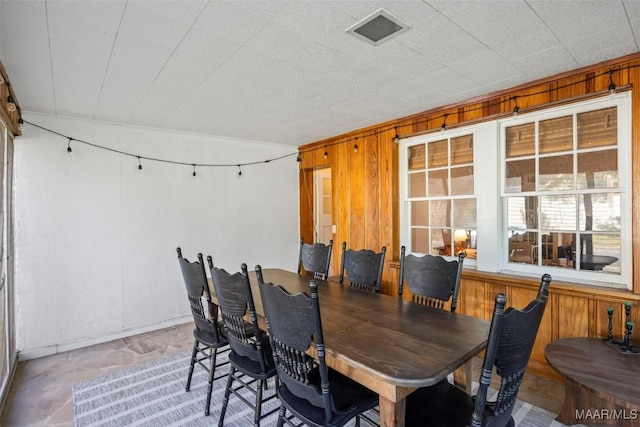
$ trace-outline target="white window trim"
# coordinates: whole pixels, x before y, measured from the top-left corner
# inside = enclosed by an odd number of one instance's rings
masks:
[[[503,119],[498,120],[499,133],[500,165],[500,177],[498,185],[500,192],[501,223],[499,229],[500,240],[503,248],[507,245],[506,222],[506,205],[503,201],[505,197],[513,194],[504,192],[505,160],[505,127],[528,123],[534,119],[540,121],[557,117],[616,106],[618,110],[618,161],[619,187],[621,198],[621,247],[620,274],[608,274],[583,270],[577,271],[572,269],[548,267],[548,268],[508,262],[506,251],[501,251],[500,262],[498,268],[500,272],[533,275],[538,275],[544,269],[556,279],[589,284],[619,288],[631,289],[632,249],[631,234],[632,230],[631,181],[631,92],[625,92],[603,98],[598,98]]]
[[[408,157],[408,148],[415,145],[425,145],[430,142],[455,138],[460,136],[472,134],[474,143],[474,157],[473,161],[474,169],[474,194],[469,196],[477,199],[477,188],[475,176],[477,176],[476,167],[476,150],[477,144],[475,131],[477,125],[457,128],[436,133],[432,133],[404,139],[400,140],[400,153],[399,157],[400,165],[400,233],[400,245],[407,247],[407,254],[412,254],[410,230],[408,216],[410,214],[409,210],[408,191],[408,175],[407,171]],[[476,266],[477,262],[475,259],[465,259],[464,266]],[[445,256],[443,257],[451,260],[458,259],[455,256]],[[476,222],[476,230],[478,228]]]
[[[411,253],[411,240],[409,224],[409,210],[407,198],[408,184],[408,147],[434,141],[473,133],[474,147],[474,196],[476,200],[478,256],[477,260],[465,260],[465,267],[487,272],[513,274],[530,277],[539,277],[544,273],[550,273],[554,279],[614,288],[632,289],[632,259],[631,140],[632,107],[630,91],[615,95],[527,113],[516,116],[403,139],[399,142],[399,183],[400,245],[407,247],[407,253]],[[504,151],[504,127],[531,122],[533,116],[539,119],[562,116],[562,114],[589,111],[614,105],[618,107],[618,150],[619,182],[621,193],[621,254],[621,270],[619,275],[551,267],[541,267],[524,264],[508,263],[506,227],[506,206],[503,207],[503,177],[505,172]]]

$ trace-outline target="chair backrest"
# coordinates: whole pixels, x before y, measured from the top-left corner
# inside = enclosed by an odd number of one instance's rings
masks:
[[[306,244],[301,236],[300,241],[300,247],[298,261],[298,274],[301,274],[303,267],[307,276],[324,280],[328,279],[331,254],[332,250],[333,240],[330,240],[328,246],[322,243]]]
[[[310,296],[304,293],[292,295],[280,286],[264,282],[260,266],[256,266],[256,270],[264,312],[279,381],[293,394],[308,401],[313,405],[324,409],[327,422],[331,422],[335,410],[328,380],[328,370],[325,359],[324,342],[316,282],[313,279],[310,283]],[[317,360],[306,353],[313,340],[317,349]]]
[[[214,267],[211,256],[207,258],[221,314],[222,320],[230,346],[233,352],[250,359],[259,362],[264,373],[268,368],[263,346],[267,339],[258,326],[255,307],[247,271],[246,263],[241,265],[241,272],[230,274],[226,270]],[[250,324],[245,320],[248,313],[250,320]]]
[[[536,252],[537,246],[532,243],[522,242],[509,242],[509,262],[515,262],[533,264],[536,262]]]
[[[440,256],[425,255],[419,257],[411,254],[405,255],[406,248],[402,245],[400,259],[400,270],[398,286],[398,297],[402,298],[403,290],[405,281],[412,294],[412,301],[421,304],[437,308],[443,309],[445,303],[451,299],[450,311],[455,311],[457,307],[459,288],[465,254],[461,252],[457,260],[449,261]]]
[[[341,265],[339,279],[340,283],[344,283],[344,273],[346,272],[349,279],[349,285],[352,287],[365,290],[372,292],[380,292],[381,281],[386,251],[386,247],[383,246],[381,252],[377,253],[371,250],[359,250],[347,249],[347,244],[343,241],[342,250]]]
[[[221,336],[218,326],[218,306],[212,302],[202,254],[198,253],[198,261],[192,262],[182,256],[181,248],[177,247],[178,260],[184,281],[191,310],[196,327],[210,333],[216,341],[221,340]]]
[[[488,342],[480,378],[480,383],[475,402],[475,409],[472,416],[471,426],[475,427],[486,426],[507,426],[511,416],[518,392],[536,337],[548,298],[547,290],[551,280],[551,275],[543,274],[538,296],[523,309],[508,308],[505,312],[506,297],[502,294],[496,295],[495,306],[490,329]],[[497,375],[501,377],[500,388],[495,406],[491,406],[491,417],[483,418],[487,400],[487,390],[491,382],[493,366],[495,366]]]

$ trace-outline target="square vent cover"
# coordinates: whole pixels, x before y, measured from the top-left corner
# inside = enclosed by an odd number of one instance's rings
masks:
[[[385,10],[381,9],[371,15],[365,18],[346,30],[350,34],[373,45],[378,45],[404,32],[409,29],[409,25]]]

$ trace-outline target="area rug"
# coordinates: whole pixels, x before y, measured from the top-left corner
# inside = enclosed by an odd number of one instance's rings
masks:
[[[190,392],[185,392],[190,353],[186,352],[169,356],[92,379],[74,385],[72,390],[75,422],[76,427],[167,426],[193,427],[217,425],[227,378],[214,381],[211,403],[211,412],[209,416],[204,416],[204,402],[206,397],[207,373],[196,365]],[[554,421],[555,414],[525,402],[518,400],[512,413],[517,426],[537,427],[548,426],[558,427],[564,425]],[[232,395],[230,400],[225,419],[225,426],[244,427],[253,425],[253,410]],[[276,425],[277,412],[265,418],[261,423],[262,427]],[[263,414],[278,406],[278,399],[272,399],[263,406]],[[367,415],[374,420],[378,420],[377,415],[372,412]],[[275,389],[271,382],[267,393],[272,393]],[[218,359],[226,361],[226,353]],[[252,401],[252,396],[247,393],[247,397]],[[221,368],[227,370],[228,366]]]

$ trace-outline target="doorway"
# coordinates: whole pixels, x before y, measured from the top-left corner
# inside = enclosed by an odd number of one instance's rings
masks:
[[[331,167],[328,168],[316,169],[313,174],[314,186],[314,205],[313,212],[315,241],[320,243],[327,244],[333,237],[332,198],[332,190]]]

